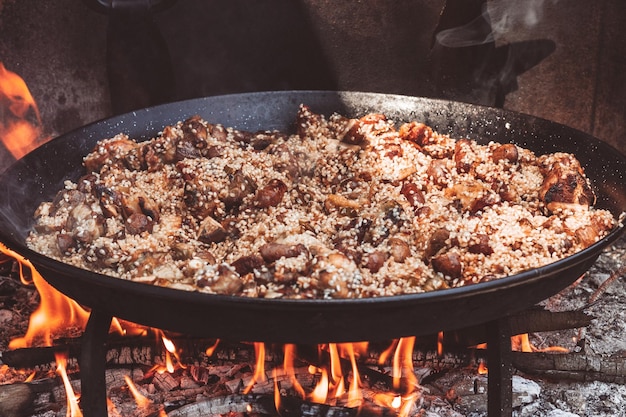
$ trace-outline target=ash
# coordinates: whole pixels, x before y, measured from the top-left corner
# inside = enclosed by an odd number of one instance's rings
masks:
[[[614,356],[626,358],[626,280],[622,269],[626,266],[626,238],[622,238],[604,252],[586,275],[574,285],[542,303],[544,307],[552,311],[569,311],[581,309],[594,318],[590,326],[580,329],[532,334],[530,338],[534,346],[541,349],[550,346],[560,346],[568,348],[571,352],[584,353],[594,357]],[[513,417],[543,416],[548,417],[613,417],[626,416],[626,385],[622,383],[605,382],[581,375],[581,381],[540,377],[523,373],[513,368]],[[419,417],[487,417],[487,376],[478,376],[474,370],[455,370],[440,378],[429,388],[433,398],[426,395],[424,413]],[[611,282],[604,282],[621,268],[623,274]],[[598,296],[595,302],[588,302]]]

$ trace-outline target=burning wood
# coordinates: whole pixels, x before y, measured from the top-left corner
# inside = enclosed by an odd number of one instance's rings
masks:
[[[50,346],[52,342],[52,336],[56,330],[74,327],[84,328],[88,315],[87,311],[74,301],[66,297],[47,283],[35,268],[32,263],[19,254],[9,249],[0,242],[0,252],[16,260],[20,268],[20,277],[24,285],[34,284],[40,294],[40,304],[36,311],[30,316],[29,330],[23,338],[12,339],[9,347],[13,349],[32,345],[37,341],[42,341],[45,345]]]
[[[446,363],[444,351],[462,358],[468,347],[484,343],[486,339],[484,326],[476,326],[465,329],[441,333],[441,348],[434,352],[434,338],[430,336],[417,338],[412,358],[414,364],[421,367],[432,366],[437,369],[444,369],[460,363]],[[581,310],[556,312],[540,309],[531,309],[510,317],[512,333],[519,334],[587,327],[594,318]],[[165,362],[164,346],[156,338],[136,337],[116,337],[112,335],[107,345],[108,350],[106,358],[108,365],[113,367],[129,365],[142,366],[152,366],[156,357],[161,363]],[[185,358],[196,358],[204,356],[211,356],[220,360],[247,362],[251,361],[255,354],[253,345],[236,343],[220,343],[210,339],[179,336],[169,336],[173,344],[183,351]],[[54,339],[53,346],[24,348],[9,350],[2,353],[3,362],[17,369],[27,369],[53,363],[55,353],[59,351],[67,351],[70,357],[78,358],[81,350],[79,338]],[[387,353],[383,352],[384,346],[379,350],[373,345],[367,355],[359,360],[366,365],[376,366],[381,360],[385,362]],[[270,362],[274,360],[274,352],[267,352],[266,360]],[[313,355],[300,351],[306,359],[313,362]],[[211,354],[206,354],[207,346],[212,346]]]

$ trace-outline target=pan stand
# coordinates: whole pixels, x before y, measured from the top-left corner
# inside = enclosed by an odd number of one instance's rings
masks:
[[[84,332],[81,338],[81,349],[79,365],[80,366],[81,388],[81,396],[80,403],[84,417],[108,417],[106,382],[106,377],[105,373],[107,348],[106,344],[112,320],[111,315],[94,310],[92,310]]]
[[[512,368],[511,335],[510,323],[509,318],[505,317],[486,323],[487,339],[488,383],[488,416],[493,416],[512,417]]]
[[[85,417],[108,417],[105,369],[107,348],[106,344],[111,323],[113,317],[109,314],[97,311],[92,311],[81,341],[80,367],[81,383],[81,407]],[[512,397],[511,332],[508,318],[502,318],[486,323],[488,350],[487,355],[489,372],[488,383],[488,415],[492,417],[512,417]]]

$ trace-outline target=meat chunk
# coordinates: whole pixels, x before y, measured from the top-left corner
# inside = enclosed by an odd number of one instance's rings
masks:
[[[571,168],[557,166],[548,172],[539,191],[539,197],[544,203],[549,212],[554,212],[572,205],[577,206],[589,207],[595,203],[595,195],[585,178],[581,175],[579,171]]]

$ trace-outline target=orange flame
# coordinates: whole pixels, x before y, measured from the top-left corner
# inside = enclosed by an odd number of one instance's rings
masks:
[[[210,357],[210,355],[211,357],[217,348],[220,342],[220,339],[217,339],[215,343],[211,346],[209,347],[205,350],[205,354]]]
[[[277,372],[275,367],[272,372],[272,374],[274,382],[274,401],[276,410],[281,410],[281,400],[280,387],[278,381]]]
[[[142,394],[139,391],[129,376],[125,375],[124,378],[127,385],[137,405],[141,409],[145,409],[149,408],[152,402]]]
[[[265,347],[264,343],[254,342],[255,351],[256,359],[256,364],[254,373],[252,379],[248,385],[244,390],[244,394],[249,394],[253,387],[256,382],[263,382],[266,380],[265,371]]]
[[[438,333],[437,340],[437,353],[440,358],[443,354],[443,347],[444,333],[445,332],[441,331]]]
[[[160,337],[162,343],[165,348],[165,364],[157,364],[152,367],[150,371],[160,373],[158,374],[163,374],[164,372],[173,373],[178,369],[184,369],[187,367],[181,362],[179,354],[173,341],[165,336],[162,330],[156,329],[152,329],[155,331],[157,338]]]
[[[483,360],[480,360],[478,366],[477,372],[481,375],[485,375],[488,374],[488,369]]]
[[[403,376],[406,385],[405,390],[405,394],[400,397],[394,398],[391,405],[397,412],[399,417],[405,417],[409,415],[413,406],[418,398],[420,394],[418,390],[419,385],[418,380],[415,374],[413,364],[413,352],[415,341],[415,337],[406,337],[400,339],[394,355],[392,372],[394,389],[399,390],[401,386],[401,379]]]
[[[289,377],[295,391],[304,399],[306,395],[304,389],[297,379],[295,375],[295,371],[294,362],[296,355],[296,349],[295,345],[291,344],[286,344],[283,349],[284,349],[284,354],[283,367],[286,373]]]
[[[512,336],[511,339],[512,350],[516,351],[527,352],[532,352],[534,349],[530,341],[528,333],[520,334],[521,335]]]
[[[394,355],[393,364],[393,385],[396,390],[400,388],[401,378],[404,375],[408,383],[407,388],[409,389],[413,386],[417,385],[417,379],[413,370],[413,359],[412,357],[415,337],[406,337],[400,339]]]
[[[398,343],[398,339],[394,339],[388,348],[380,354],[378,362],[379,365],[384,365],[389,359],[392,356],[396,349]]]
[[[339,346],[335,343],[331,343],[327,346],[330,357],[330,376],[333,381],[337,382],[343,378],[343,371],[341,365],[341,357],[339,353]]]
[[[122,417],[120,413],[115,406],[115,405],[111,400],[111,399],[107,397],[107,409],[108,413],[107,413],[109,417]]]
[[[543,348],[539,348],[532,344],[532,342],[530,341],[528,333],[514,336],[511,338],[512,350],[524,352],[560,352],[565,353],[570,352],[568,348],[560,346],[550,346]]]
[[[328,371],[322,367],[321,372],[321,377],[318,383],[313,390],[310,395],[310,399],[314,402],[321,403],[325,403],[327,399],[330,383],[329,385]],[[312,367],[310,369],[310,373],[316,373],[316,371],[320,369]]]
[[[66,417],[82,417],[83,414],[78,405],[78,398],[75,394],[72,387],[68,377],[66,368],[67,364],[67,355],[56,352],[55,355],[57,366],[56,372],[61,376],[64,386],[66,394],[67,400],[67,410]]]
[[[0,61],[0,140],[15,159],[19,159],[49,139],[42,136],[42,124],[38,108],[24,80],[18,75],[6,69]]]
[[[350,384],[348,401],[347,406],[350,407],[359,407],[362,403],[363,397],[360,389],[361,385],[360,376],[358,369],[356,358],[353,347],[353,344],[349,343],[344,345],[344,349],[348,350],[348,355],[350,359],[352,368],[352,379]]]
[[[74,301],[59,292],[47,283],[31,263],[22,256],[0,243],[0,251],[16,260],[20,267],[20,277],[24,285],[34,284],[40,295],[40,304],[30,318],[27,332],[24,337],[11,340],[9,344],[10,349],[24,348],[33,345],[35,341],[40,341],[46,346],[52,346],[52,335],[69,327],[84,328],[90,314]],[[30,281],[24,272],[24,266],[30,270]]]
[[[362,405],[363,399],[361,379],[357,362],[357,352],[362,353],[367,353],[368,342],[361,342],[359,343],[345,343],[339,344],[331,343],[318,346],[320,353],[328,354],[329,362],[327,366],[320,368],[310,366],[308,371],[312,374],[320,374],[320,378],[313,390],[309,395],[309,399],[314,402],[321,403],[325,403],[332,402],[341,398],[347,393],[346,406],[351,407],[358,407]],[[349,359],[351,366],[351,374],[352,378],[348,379],[343,370],[342,363],[344,359]],[[349,387],[346,391],[346,386],[349,381]]]

